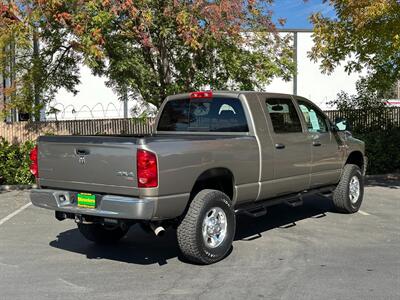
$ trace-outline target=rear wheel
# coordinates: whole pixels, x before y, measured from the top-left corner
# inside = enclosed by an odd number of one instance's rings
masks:
[[[199,192],[195,197],[190,205],[187,213],[177,229],[178,244],[185,257],[191,261],[203,264],[209,264],[214,263],[224,258],[231,248],[235,232],[236,220],[232,205],[228,196],[220,191],[207,189]]]
[[[78,224],[78,228],[81,233],[84,237],[90,241],[100,244],[110,244],[115,243],[125,236],[129,229],[130,228],[123,229],[119,226],[114,226],[98,224]]]
[[[333,202],[335,207],[339,212],[348,213],[354,213],[358,211],[361,205],[363,199],[364,189],[364,179],[361,172],[360,168],[356,165],[351,164],[347,164],[344,168],[340,181],[335,190],[333,194]]]

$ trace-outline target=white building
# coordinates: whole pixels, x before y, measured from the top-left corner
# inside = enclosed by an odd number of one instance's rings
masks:
[[[276,92],[294,94],[310,99],[317,104],[323,109],[329,109],[328,102],[336,98],[337,94],[342,91],[352,94],[356,92],[356,82],[362,74],[355,73],[348,75],[343,66],[338,66],[331,75],[321,73],[320,67],[318,63],[312,62],[308,56],[308,53],[311,49],[313,45],[312,34],[312,30],[303,30],[287,30],[294,35],[294,45],[297,69],[297,75],[291,81],[287,82],[280,79],[275,79],[267,88],[267,92]]]
[[[296,55],[296,61],[298,73],[291,81],[286,82],[281,79],[274,79],[271,84],[265,89],[269,92],[276,92],[301,95],[315,102],[323,109],[329,109],[327,102],[336,98],[336,95],[342,90],[349,93],[355,93],[355,84],[362,74],[354,74],[348,75],[342,66],[337,67],[331,75],[322,74],[318,63],[311,62],[308,57],[308,53],[313,45],[311,30],[285,30],[281,34],[293,34],[294,38],[294,47]],[[51,107],[55,108],[60,111],[57,114],[57,120],[91,119],[96,118],[120,118],[124,117],[124,103],[120,101],[111,88],[106,87],[104,78],[93,76],[87,67],[82,67],[81,72],[81,83],[76,89],[80,92],[75,96],[61,89],[54,100],[46,107],[47,113],[42,115],[42,119],[55,120],[55,115],[48,113]],[[127,111],[129,112],[133,105],[133,102],[127,102]]]

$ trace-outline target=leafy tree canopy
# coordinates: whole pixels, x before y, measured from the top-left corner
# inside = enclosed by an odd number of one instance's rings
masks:
[[[106,75],[109,86],[115,89],[122,99],[135,99],[158,107],[165,96],[175,93],[195,90],[205,87],[213,89],[262,89],[264,85],[275,77],[290,78],[294,71],[293,55],[290,36],[282,37],[277,33],[270,8],[273,1],[241,0],[190,1],[168,0],[19,0],[23,4],[13,8],[20,14],[30,16],[27,23],[38,26],[38,33],[46,46],[42,50],[57,49],[54,58],[64,59],[60,64],[54,63],[50,66],[61,66],[59,74],[68,72],[71,80],[65,82],[59,77],[57,89],[63,84],[73,91],[75,77],[71,78],[76,72],[72,69],[81,58],[98,75]],[[47,66],[41,71],[45,73],[53,68]],[[63,68],[65,63],[69,68]]]
[[[388,90],[396,80],[400,79],[400,3],[396,0],[324,0],[334,7],[337,17],[331,18],[324,16],[320,13],[314,14],[311,18],[314,25],[314,45],[310,54],[312,59],[321,61],[322,71],[329,72],[346,59],[345,67],[348,72],[359,71],[366,67],[369,71],[368,85],[378,90]]]
[[[33,1],[9,1],[6,5],[0,3],[0,74],[12,80],[12,85],[3,91],[5,95],[11,99],[7,107],[2,109],[4,113],[11,108],[17,108],[25,112],[34,112],[37,116],[44,103],[52,99],[57,90],[62,87],[71,92],[76,93],[75,86],[79,83],[78,68],[80,57],[78,53],[74,51],[65,29],[59,24],[54,24],[50,28],[46,23],[36,5]]]

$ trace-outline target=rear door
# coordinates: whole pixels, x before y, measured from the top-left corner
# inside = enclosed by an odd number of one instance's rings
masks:
[[[319,108],[311,102],[302,98],[296,98],[297,102],[302,113],[302,117],[307,127],[307,133],[311,139],[312,151],[311,185],[311,187],[317,187],[337,183],[340,177],[342,166],[343,153],[341,145],[341,140],[338,135],[332,132],[330,126],[329,121]]]
[[[274,147],[273,150],[274,171],[273,180],[262,184],[262,189],[261,193],[271,196],[276,196],[301,191],[309,188],[311,165],[311,156],[310,137],[303,131],[298,111],[290,97],[281,96],[277,97],[262,99],[264,111]],[[271,168],[272,166],[263,164],[263,168]],[[269,194],[273,190],[273,195]]]

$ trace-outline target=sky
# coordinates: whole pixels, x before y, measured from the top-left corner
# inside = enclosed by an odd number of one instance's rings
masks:
[[[287,19],[284,28],[289,29],[311,29],[312,25],[308,19],[311,14],[315,12],[320,12],[324,15],[334,17],[334,11],[333,7],[328,4],[330,3],[325,3],[321,0],[309,0],[305,2],[302,0],[275,0],[273,5],[271,8],[274,12],[274,19],[283,18]]]

